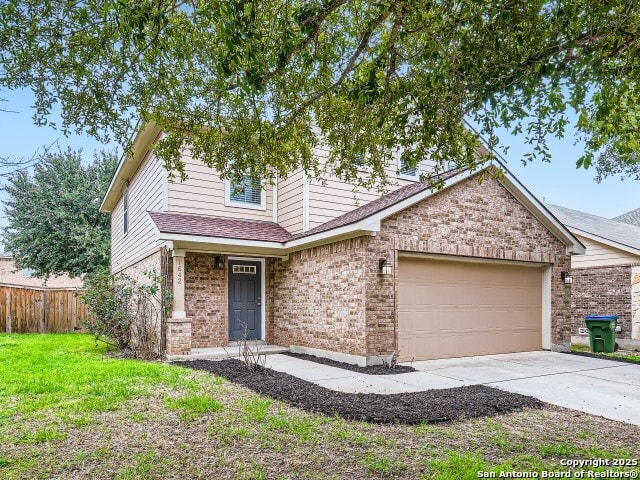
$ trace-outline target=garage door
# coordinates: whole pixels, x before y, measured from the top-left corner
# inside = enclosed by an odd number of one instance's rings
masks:
[[[542,268],[507,264],[436,260],[411,257],[400,257],[398,272],[398,343],[400,359],[404,361],[505,353],[538,350],[542,348]]]

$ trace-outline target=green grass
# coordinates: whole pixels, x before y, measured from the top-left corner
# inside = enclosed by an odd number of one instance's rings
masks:
[[[272,404],[272,400],[269,398],[265,398],[255,395],[248,401],[243,402],[242,405],[243,412],[248,420],[255,422],[264,422],[267,418],[268,412]]]
[[[407,468],[405,463],[398,459],[372,453],[367,453],[362,462],[369,472],[377,474],[383,477],[391,477],[399,474]]]
[[[31,431],[27,432],[19,438],[21,442],[28,443],[38,443],[55,442],[66,438],[67,434],[55,428],[47,427],[46,428],[38,429]]]
[[[77,334],[52,334],[48,335],[26,334],[22,335],[0,335],[0,424],[15,414],[35,415],[44,412],[51,412],[73,423],[84,414],[117,410],[123,403],[132,398],[147,395],[152,387],[160,385],[167,387],[192,383],[187,371],[162,364],[105,357],[108,348],[103,344],[96,345],[90,336]]]
[[[162,363],[117,359],[86,335],[0,335],[0,473],[1,479],[93,478],[98,479],[229,478],[246,479],[421,478],[438,480],[476,478],[478,471],[492,472],[554,469],[561,458],[637,458],[640,454],[640,429],[625,425],[625,435],[617,437],[620,425],[583,414],[540,410],[434,425],[374,425],[303,412],[278,401],[260,395],[209,374]],[[538,434],[539,426],[552,427]],[[604,448],[598,439],[608,438]]]
[[[597,356],[601,356],[615,358],[622,358],[629,361],[640,364],[640,352],[632,354],[625,354],[616,352],[612,353],[608,353],[599,352],[591,354]],[[591,353],[590,348],[591,347],[579,345],[572,345],[572,351],[576,352],[587,353]]]
[[[185,421],[191,421],[205,414],[218,412],[224,408],[223,404],[209,395],[191,394],[183,397],[166,399],[165,404],[171,409],[179,411],[178,416]]]

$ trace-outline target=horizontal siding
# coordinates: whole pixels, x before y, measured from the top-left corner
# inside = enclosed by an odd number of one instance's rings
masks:
[[[129,183],[129,223],[127,236],[123,235],[123,197],[121,196],[111,215],[111,267],[114,274],[132,262],[158,248],[160,243],[156,240],[153,225],[147,211],[160,211],[163,207],[166,172],[163,168],[161,162],[151,154],[142,164]]]
[[[635,263],[640,263],[640,256],[634,255],[584,237],[578,235],[578,239],[586,246],[586,253],[583,255],[578,255],[572,256],[571,264],[573,268],[593,267],[601,266],[620,265]]]
[[[278,180],[278,223],[289,232],[293,234],[302,232],[303,226],[303,174],[301,169],[294,172],[287,178]]]
[[[371,190],[365,190],[361,188],[357,188],[334,175],[326,174],[324,185],[320,181],[312,180],[309,187],[309,227],[313,228],[348,212],[380,197],[382,195],[375,187]],[[408,180],[398,177],[398,155],[394,153],[391,157],[385,172],[391,183],[388,187],[388,192],[414,182],[413,180]],[[433,168],[433,162],[426,160],[420,163],[420,173],[427,173]],[[316,148],[315,153],[322,159],[327,159],[328,151],[323,148]]]
[[[173,213],[191,214],[264,221],[272,221],[272,196],[273,190],[271,185],[266,185],[266,210],[225,206],[225,182],[219,176],[217,171],[205,165],[200,160],[194,160],[190,155],[184,155],[183,160],[188,178],[184,183],[177,180],[168,184],[168,210]]]

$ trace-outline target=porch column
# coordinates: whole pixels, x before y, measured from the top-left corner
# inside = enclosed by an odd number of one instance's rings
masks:
[[[185,250],[172,250],[173,264],[173,307],[172,318],[176,319],[179,318],[186,318],[185,301],[185,288],[184,284],[185,280],[184,275],[184,266]]]
[[[185,250],[172,250],[173,266],[173,306],[171,318],[167,319],[167,355],[171,356],[180,355],[187,355],[191,353],[191,318],[186,317],[185,298],[185,267],[184,263],[185,255]]]

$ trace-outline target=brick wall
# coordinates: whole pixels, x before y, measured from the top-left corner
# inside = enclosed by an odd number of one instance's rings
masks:
[[[397,269],[397,251],[404,251],[457,255],[494,259],[553,263],[552,280],[552,344],[566,344],[570,342],[571,329],[570,320],[570,287],[565,285],[560,278],[560,271],[569,271],[570,257],[565,254],[565,246],[554,236],[496,180],[489,178],[479,185],[475,176],[471,177],[383,221],[380,235],[371,238],[367,255],[367,356],[391,354],[395,349],[394,329],[396,320],[395,300],[398,291],[392,277],[379,276],[377,268],[377,258],[386,257]]]
[[[570,258],[565,252],[565,246],[555,237],[497,181],[488,178],[480,186],[475,178],[470,178],[383,221],[381,233],[374,237],[362,237],[295,252],[288,262],[277,261],[274,284],[274,342],[283,345],[298,345],[365,356],[390,355],[396,348],[395,329],[397,288],[393,276],[385,277],[378,274],[378,259],[384,257],[397,269],[397,251],[403,251],[471,256],[484,258],[535,262],[552,264],[552,344],[565,347],[570,343],[571,327],[570,315],[571,289],[560,278],[560,272],[570,270]]]
[[[124,269],[119,272],[127,275],[142,285],[151,285],[152,281],[151,277],[159,276],[161,273],[161,255],[160,250],[156,250],[148,256]],[[152,319],[156,332],[156,340],[159,350],[162,336],[161,331],[162,322],[161,315],[161,306],[159,298],[154,301],[155,305],[156,318]]]
[[[185,259],[185,304],[186,314],[191,320],[192,348],[201,348],[225,346],[228,344],[227,300],[227,260],[225,256],[225,269],[221,270],[214,269],[214,254],[209,254],[187,252]]]
[[[368,238],[355,238],[292,253],[288,261],[278,260],[275,266],[273,298],[273,342],[284,346],[297,345],[358,355],[366,355],[365,316],[365,261]]]
[[[628,264],[619,266],[610,266],[583,268],[576,268],[572,270],[573,283],[572,288],[572,334],[577,336],[579,327],[585,327],[584,317],[589,314],[618,315],[618,324],[622,326],[622,331],[616,334],[619,338],[631,339],[631,321],[632,317],[631,296],[632,291],[631,276],[632,267]]]

